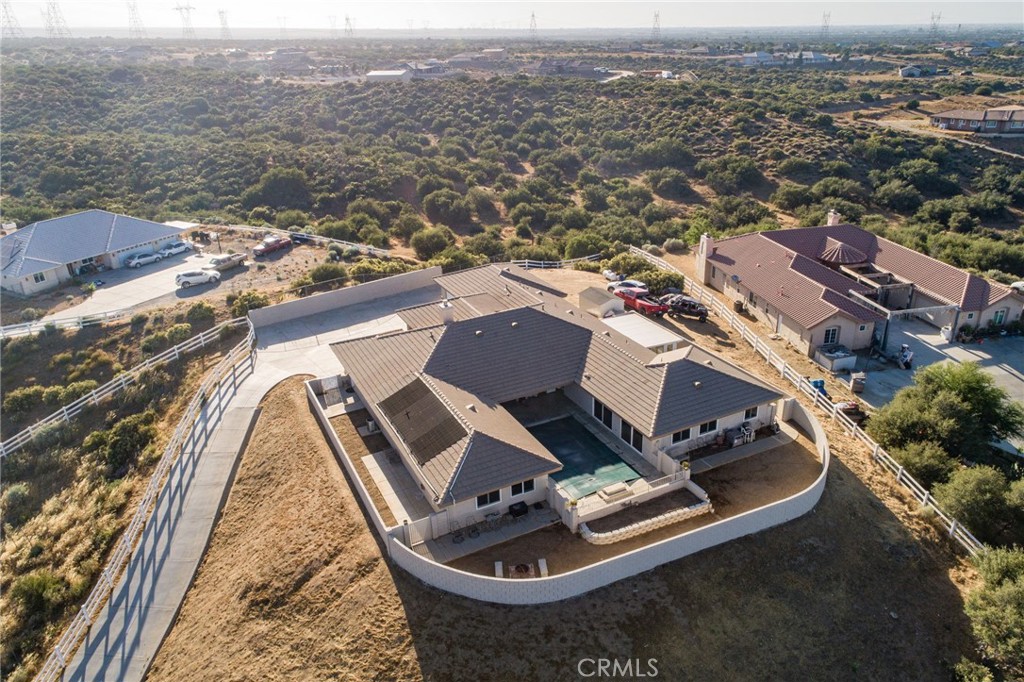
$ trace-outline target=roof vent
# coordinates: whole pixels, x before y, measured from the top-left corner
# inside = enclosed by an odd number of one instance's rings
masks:
[[[610,337],[610,331],[606,330],[601,332],[604,336]]]
[[[469,403],[466,407],[468,411],[472,412],[476,412],[476,408],[475,404]]]
[[[709,366],[713,366],[712,359],[711,361],[710,359],[705,361],[705,365]]]
[[[588,373],[584,373],[583,375],[584,379],[589,380],[591,379],[591,375]]]
[[[699,389],[701,388],[702,384],[700,381],[694,381],[693,384],[694,388]]]
[[[476,330],[475,333],[476,336],[479,337],[483,335],[483,331],[481,330]]]
[[[544,295],[543,294],[543,291],[539,290],[535,290],[535,293],[540,296]]]
[[[514,321],[511,323],[511,327],[513,328],[517,328],[519,325],[520,324],[516,321]]]

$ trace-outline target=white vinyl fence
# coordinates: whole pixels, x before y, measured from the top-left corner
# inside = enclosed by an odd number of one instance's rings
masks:
[[[70,318],[61,318],[44,321],[40,320],[0,327],[0,339],[5,338],[29,335],[48,330],[75,329],[130,317],[133,311],[132,307],[117,310]]]
[[[158,354],[119,374],[105,384],[69,404],[62,407],[47,417],[31,425],[9,439],[0,443],[0,460],[20,449],[45,429],[55,424],[69,421],[88,406],[96,404],[116,394],[137,381],[140,375],[147,370],[173,360],[216,340],[225,328],[237,327],[248,323],[247,318],[235,318],[210,329]]]
[[[35,678],[35,682],[51,682],[60,679],[63,670],[73,655],[79,643],[107,600],[120,574],[127,565],[148,520],[154,505],[165,485],[169,470],[178,457],[207,400],[220,389],[223,381],[234,374],[241,363],[254,361],[255,331],[250,327],[248,335],[228,353],[208,375],[193,397],[166,447],[132,518],[112,552],[95,586],[61,637]],[[245,317],[225,324],[246,323]]]
[[[918,482],[875,441],[810,384],[801,374],[792,368],[762,339],[747,327],[739,316],[712,294],[696,284],[690,277],[686,277],[685,291],[723,319],[747,341],[766,361],[799,390],[813,400],[815,405],[848,430],[850,434],[871,448],[873,459],[894,474],[897,483],[911,493],[922,506],[932,511],[948,534],[973,557],[988,549],[970,533],[964,526],[941,509],[925,487]],[[684,274],[664,260],[631,245],[630,251],[660,268],[679,274]]]
[[[551,261],[525,260],[513,260],[511,263],[527,269],[557,269],[571,267],[577,263],[589,261],[596,261],[601,259],[601,254],[594,254],[569,260]]]

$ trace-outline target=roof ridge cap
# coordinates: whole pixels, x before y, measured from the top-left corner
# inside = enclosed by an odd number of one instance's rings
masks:
[[[641,365],[647,367],[647,363],[615,343],[609,338],[593,329],[592,334],[592,339],[597,338],[606,343],[614,349]]]

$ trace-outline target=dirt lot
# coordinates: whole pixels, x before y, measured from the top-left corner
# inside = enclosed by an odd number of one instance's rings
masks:
[[[860,449],[833,432],[835,458],[825,494],[814,512],[787,525],[698,554],[576,599],[551,605],[512,607],[482,604],[426,587],[400,569],[389,566],[307,406],[298,381],[289,380],[270,393],[198,578],[149,676],[150,680],[576,680],[580,658],[656,658],[660,678],[676,680],[729,679],[949,679],[948,666],[972,646],[960,592],[976,579],[908,500],[890,489],[886,475],[870,466]]]

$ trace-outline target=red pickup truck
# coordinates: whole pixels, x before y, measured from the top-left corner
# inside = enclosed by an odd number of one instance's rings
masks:
[[[269,235],[264,238],[262,242],[253,249],[253,256],[258,257],[263,256],[272,252],[288,248],[292,246],[292,241],[287,237],[275,235]]]
[[[627,288],[623,288],[615,291],[615,295],[623,299],[626,308],[632,309],[646,316],[661,317],[669,311],[669,306],[662,303],[648,294],[646,290],[642,290]]]

